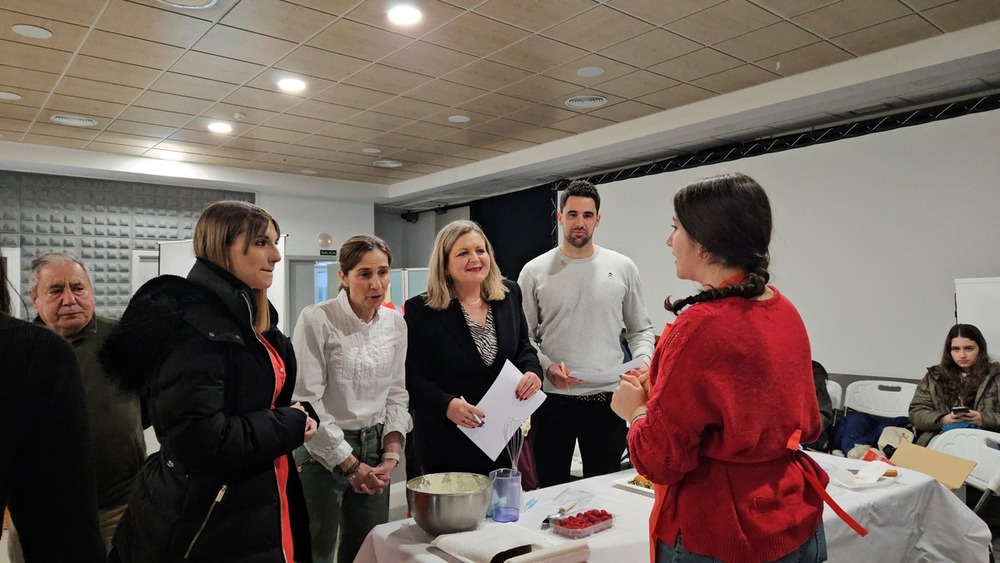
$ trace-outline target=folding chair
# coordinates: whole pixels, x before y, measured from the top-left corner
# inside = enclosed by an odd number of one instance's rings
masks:
[[[916,383],[911,383],[882,380],[863,380],[852,382],[847,386],[844,396],[844,407],[849,409],[879,416],[888,417],[908,416],[910,403],[916,390]]]
[[[934,437],[929,443],[928,448],[976,462],[974,469],[964,482],[984,492],[974,509],[977,514],[989,497],[997,495],[1000,488],[1000,433],[978,429],[963,428],[944,432]]]

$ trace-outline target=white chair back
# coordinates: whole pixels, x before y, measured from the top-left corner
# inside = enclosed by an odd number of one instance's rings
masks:
[[[864,380],[853,382],[848,385],[844,397],[844,407],[875,415],[889,417],[908,416],[909,406],[916,389],[916,384],[911,383],[883,380]]]
[[[827,380],[826,385],[828,393],[831,399],[833,410],[836,411],[840,410],[843,402],[843,387],[838,382],[831,380]]]
[[[928,444],[928,448],[976,462],[976,466],[966,480],[967,484],[985,492],[974,510],[978,512],[984,502],[991,494],[995,495],[1000,489],[1000,433],[978,429],[969,429],[965,428],[946,431],[936,436]]]

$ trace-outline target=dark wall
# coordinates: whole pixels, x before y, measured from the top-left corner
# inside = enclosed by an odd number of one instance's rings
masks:
[[[494,248],[497,263],[506,278],[516,280],[523,266],[533,258],[554,247],[553,230],[555,226],[554,207],[551,187],[547,185],[470,203],[470,218],[481,225]]]

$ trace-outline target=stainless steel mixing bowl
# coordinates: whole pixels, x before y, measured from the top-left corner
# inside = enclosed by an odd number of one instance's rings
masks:
[[[406,494],[409,510],[416,523],[426,532],[435,536],[442,534],[474,530],[484,520],[492,499],[492,481],[486,476],[472,473],[452,472],[426,475],[409,480],[406,485]]]

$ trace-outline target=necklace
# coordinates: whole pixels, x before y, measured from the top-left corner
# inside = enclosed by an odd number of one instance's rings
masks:
[[[477,305],[482,302],[482,297],[481,297],[476,300],[472,302],[468,303],[459,302],[465,307],[471,307]]]

